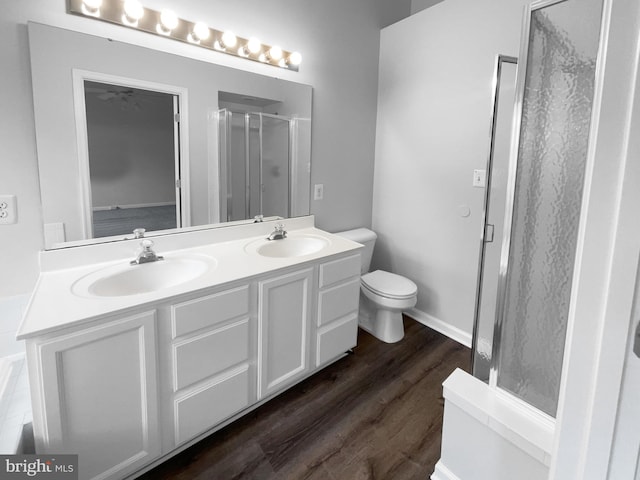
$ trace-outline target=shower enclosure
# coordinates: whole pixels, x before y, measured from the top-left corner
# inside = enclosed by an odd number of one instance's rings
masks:
[[[512,144],[506,194],[499,192],[506,202],[500,253],[486,256],[486,248],[493,226],[486,218],[482,236],[482,248],[473,345],[474,375],[500,391],[506,392],[551,419],[556,415],[577,243],[586,161],[588,152],[603,0],[554,0],[533,3],[525,25],[518,73]],[[489,181],[485,207],[486,211],[494,192]],[[492,151],[487,171],[491,171]]]
[[[257,112],[237,112],[226,109],[218,111],[220,174],[220,216],[222,221],[233,221],[253,218],[258,215],[287,217],[291,216],[295,201],[295,146],[297,119],[288,117]]]

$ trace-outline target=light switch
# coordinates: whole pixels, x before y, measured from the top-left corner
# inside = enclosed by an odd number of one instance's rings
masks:
[[[323,198],[323,184],[315,184],[314,187],[314,200],[322,200]]]
[[[480,170],[476,169],[473,173],[473,187],[479,188],[483,188],[485,187],[486,175],[486,171],[484,170]]]

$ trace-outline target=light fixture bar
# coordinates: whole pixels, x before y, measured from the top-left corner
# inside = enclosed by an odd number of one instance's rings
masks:
[[[232,46],[228,46],[231,32],[224,32],[206,26],[201,22],[193,22],[176,17],[172,12],[165,11],[161,12],[142,6],[138,0],[101,0],[68,0],[68,13],[91,19],[103,21],[161,36],[222,53],[298,72],[302,56],[298,52],[286,51],[277,46],[268,45],[257,42],[255,38],[249,38],[235,37],[236,41]],[[205,35],[207,27],[210,35]],[[273,52],[282,53],[274,56]],[[133,12],[137,18],[131,17]],[[127,12],[124,11],[127,3]]]

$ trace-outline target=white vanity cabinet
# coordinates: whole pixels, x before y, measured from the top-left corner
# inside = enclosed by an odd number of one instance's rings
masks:
[[[336,359],[356,345],[358,304],[360,283],[360,254],[351,251],[279,268],[130,306],[115,313],[105,314],[60,328],[31,333],[26,339],[29,371],[33,401],[34,429],[37,453],[79,453],[79,474],[82,479],[123,479],[149,467],[237,418]]]
[[[33,410],[36,451],[41,454],[58,454],[67,453],[79,455],[79,479],[121,478],[151,462],[161,454],[159,430],[156,365],[156,310],[150,310],[136,314],[107,319],[96,325],[65,333],[37,337],[26,342]]]

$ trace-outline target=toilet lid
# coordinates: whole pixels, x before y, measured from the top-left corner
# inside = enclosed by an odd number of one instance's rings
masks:
[[[361,277],[363,286],[374,293],[381,296],[391,298],[405,298],[413,296],[417,293],[417,287],[415,283],[408,279],[402,276],[384,271],[378,270],[366,274]]]

